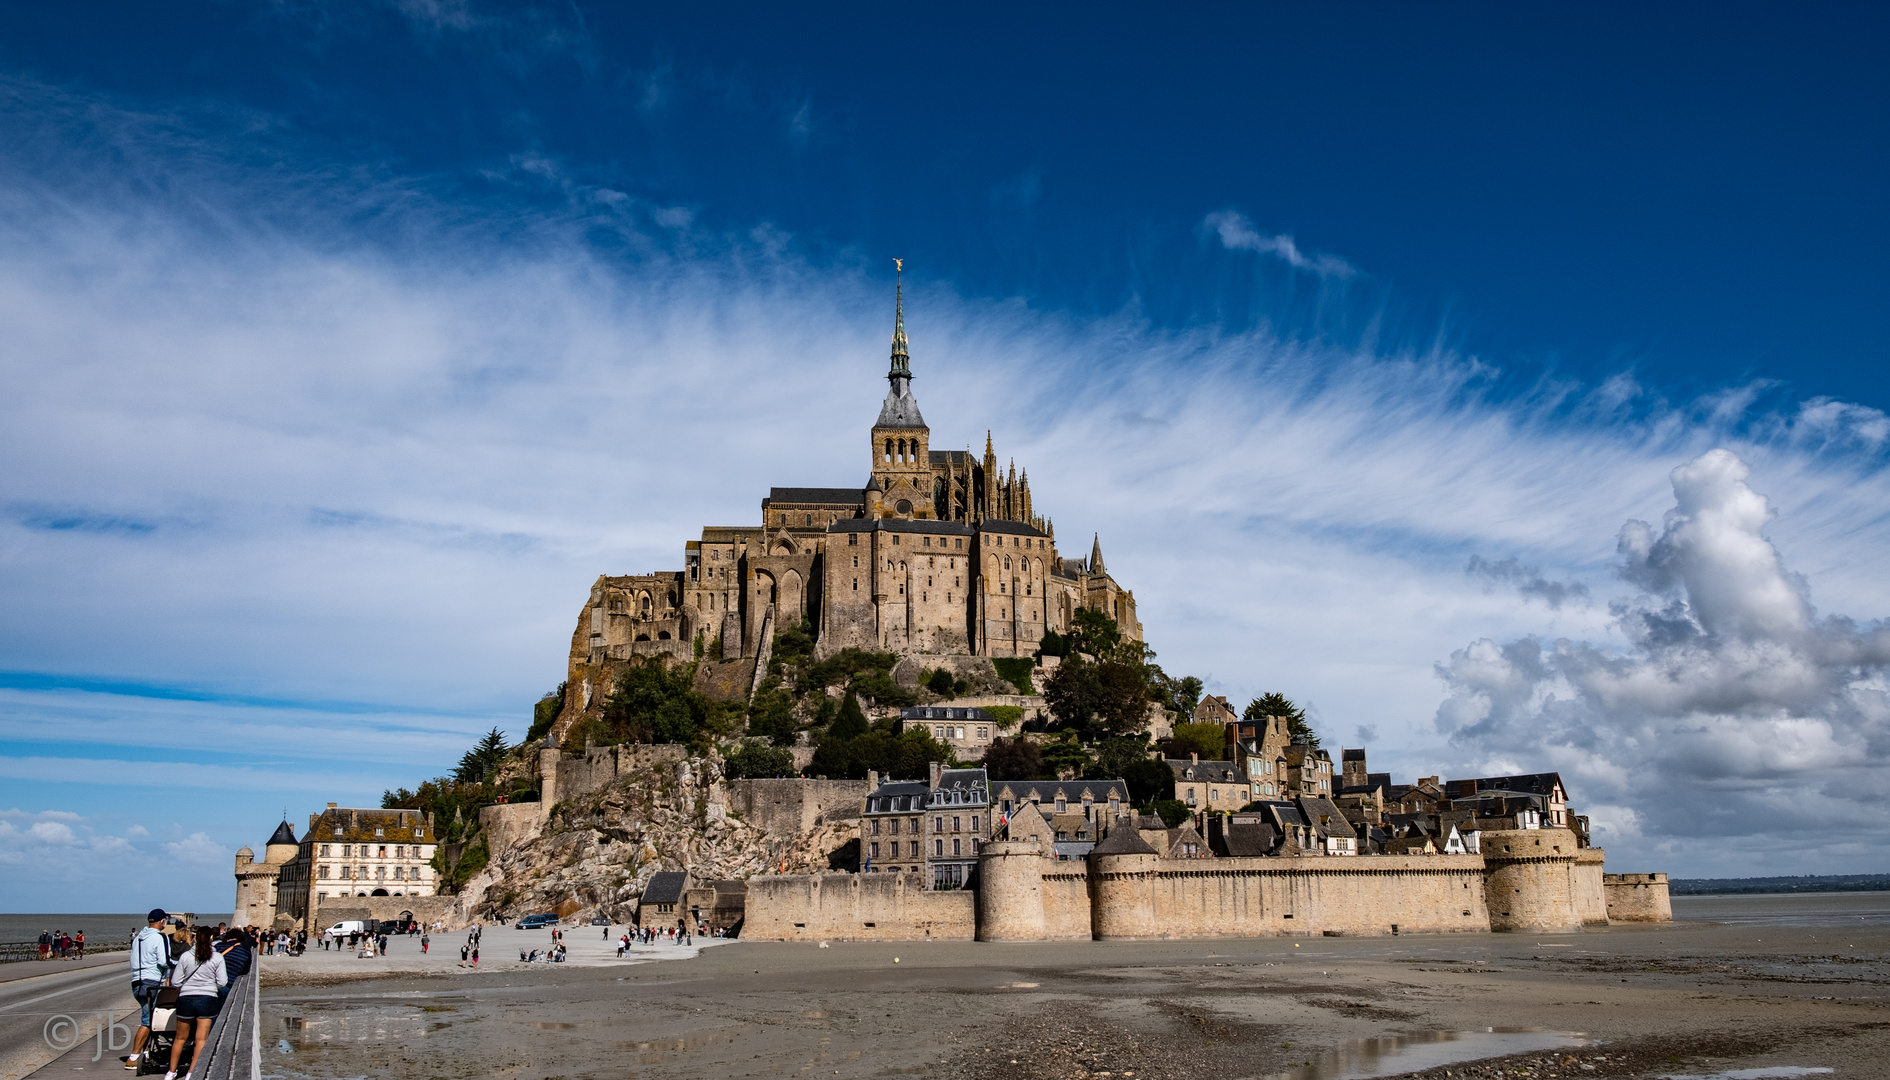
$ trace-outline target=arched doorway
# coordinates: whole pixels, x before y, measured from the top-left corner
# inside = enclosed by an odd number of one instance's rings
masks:
[[[384,897],[389,895],[387,890],[383,888],[377,888],[368,895],[375,897]]]

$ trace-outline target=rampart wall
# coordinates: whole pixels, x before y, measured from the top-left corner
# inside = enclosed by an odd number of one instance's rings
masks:
[[[743,937],[749,939],[799,941],[827,939],[856,940],[974,940],[976,898],[970,890],[926,891],[916,875],[831,873],[808,875],[765,875],[749,879]]]
[[[450,924],[455,921],[454,908],[457,898],[452,896],[373,897],[343,896],[317,900],[318,908],[310,924],[312,935],[342,920],[394,920],[409,912],[417,922],[430,926],[435,920],[445,920]]]
[[[1604,888],[1604,854],[1600,848],[1582,848],[1577,851],[1575,867],[1575,893],[1578,903],[1578,915],[1583,926],[1606,926],[1609,921]]]
[[[1632,912],[1631,919],[1666,920],[1664,875],[1609,876],[1604,900],[1601,851],[1573,848],[1574,836],[1560,829],[1485,834],[1485,854],[1170,860],[1147,854],[1093,856],[1083,863],[1048,859],[1026,843],[999,840],[983,847],[974,904],[971,892],[926,893],[907,875],[832,875],[767,877],[751,880],[745,936],[791,940],[821,938],[896,940],[928,936],[995,941],[1180,939],[1304,935],[1366,935],[1460,933],[1511,929],[1541,933],[1579,931],[1584,924],[1605,926],[1610,908]]]
[[[1672,914],[1668,879],[1666,873],[1644,873],[1640,874],[1612,874],[1603,876],[1603,885],[1608,919],[1615,922],[1672,922]]]
[[[727,782],[729,808],[743,820],[776,835],[801,836],[810,834],[824,824],[859,818],[868,790],[865,780],[822,780],[786,778],[782,779],[746,779]]]

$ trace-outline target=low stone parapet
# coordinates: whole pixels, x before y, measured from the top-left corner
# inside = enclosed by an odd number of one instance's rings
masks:
[[[1603,881],[1608,917],[1613,922],[1636,922],[1665,923],[1673,920],[1668,878],[1665,873],[1604,874]]]

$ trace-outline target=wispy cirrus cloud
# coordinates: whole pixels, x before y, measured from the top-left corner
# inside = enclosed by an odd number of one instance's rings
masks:
[[[1311,272],[1323,277],[1345,280],[1358,274],[1357,268],[1343,258],[1329,254],[1304,252],[1292,236],[1287,234],[1269,235],[1257,229],[1247,216],[1231,209],[1208,213],[1202,225],[1216,234],[1224,247],[1231,250],[1247,250],[1275,256],[1296,269]]]

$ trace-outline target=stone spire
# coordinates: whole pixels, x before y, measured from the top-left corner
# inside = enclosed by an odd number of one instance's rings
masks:
[[[912,378],[909,364],[908,345],[903,319],[902,260],[894,260],[900,267],[900,279],[896,287],[896,308],[895,327],[892,340],[890,365],[887,377],[891,385],[875,428],[925,428],[926,425],[909,385]]]
[[[1099,574],[1104,572],[1104,566],[1103,557],[1100,549],[1099,534],[1093,534],[1094,538],[1090,560],[1089,572],[1093,574]]]
[[[908,341],[903,322],[902,260],[894,260],[899,268],[896,277],[896,308],[895,325],[891,345],[891,361],[888,377],[893,383],[895,392],[906,393],[899,380],[910,380]]]

